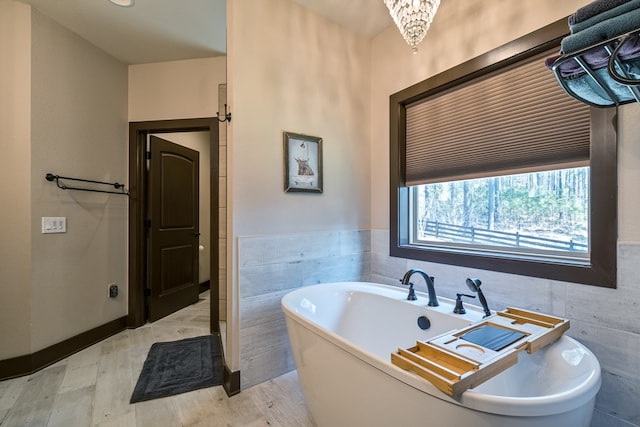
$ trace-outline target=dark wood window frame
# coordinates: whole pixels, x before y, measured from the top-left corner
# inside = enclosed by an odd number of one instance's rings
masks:
[[[561,39],[568,34],[566,19],[561,19],[545,27],[394,94],[390,98],[390,252],[391,256],[564,281],[612,288],[616,288],[617,242],[617,137],[616,132],[617,112],[615,108],[593,109],[591,113],[590,204],[590,259],[583,264],[573,264],[544,259],[533,260],[469,251],[434,250],[410,244],[409,187],[405,186],[404,155],[404,142],[406,138],[406,107],[410,104],[502,68],[559,45]]]

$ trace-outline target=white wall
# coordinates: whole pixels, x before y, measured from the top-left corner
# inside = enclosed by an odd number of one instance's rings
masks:
[[[20,356],[30,352],[30,338],[31,250],[30,195],[31,181],[29,173],[31,166],[30,126],[31,110],[31,15],[29,6],[7,0],[0,0],[0,62],[4,64],[0,68],[0,141],[0,192],[3,207],[0,211],[0,283],[0,336],[2,340],[0,347],[0,360]]]
[[[423,268],[435,277],[438,294],[450,297],[466,289],[465,277],[479,277],[492,309],[504,309],[508,304],[568,317],[572,324],[568,334],[581,340],[599,357],[603,370],[603,385],[597,400],[593,426],[639,426],[640,412],[636,395],[640,369],[637,355],[640,351],[640,311],[637,306],[640,299],[640,285],[637,279],[637,266],[640,261],[640,228],[636,219],[640,204],[637,194],[637,184],[640,179],[640,149],[638,144],[640,105],[632,104],[621,107],[619,113],[619,191],[618,278],[617,289],[608,289],[508,274],[389,257],[389,176],[388,172],[389,98],[391,94],[569,15],[589,2],[584,0],[562,1],[542,0],[511,1],[507,0],[444,1],[417,55],[413,55],[395,28],[389,28],[372,41],[372,146],[371,168],[381,172],[372,176],[372,272],[374,280],[394,284],[409,267]]]

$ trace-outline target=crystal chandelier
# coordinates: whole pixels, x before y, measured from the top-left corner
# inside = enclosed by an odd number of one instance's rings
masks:
[[[389,10],[394,21],[406,41],[411,46],[413,54],[417,52],[417,46],[425,36],[432,22],[440,3],[440,0],[383,0]]]

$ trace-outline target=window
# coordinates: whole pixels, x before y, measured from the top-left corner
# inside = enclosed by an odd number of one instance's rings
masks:
[[[544,68],[544,58],[558,51],[559,41],[566,31],[566,19],[549,26],[391,96],[390,135],[391,198],[390,251],[395,256],[608,287],[616,287],[617,194],[615,109],[594,109],[574,100],[563,92],[551,72]],[[507,57],[501,52],[521,52]]]
[[[414,186],[410,191],[412,244],[442,248],[473,248],[488,251],[494,250],[514,254],[524,254],[530,257],[560,257],[581,262],[588,259],[589,247],[589,166],[549,171],[527,173]]]

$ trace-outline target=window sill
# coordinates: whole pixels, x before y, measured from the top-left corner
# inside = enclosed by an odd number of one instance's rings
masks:
[[[507,273],[542,278],[611,288],[615,288],[615,272],[592,264],[589,260],[580,261],[565,259],[561,260],[541,257],[536,259],[504,254],[498,255],[492,252],[469,252],[428,248],[411,245],[397,245],[392,237],[390,244],[390,256],[417,260]]]

